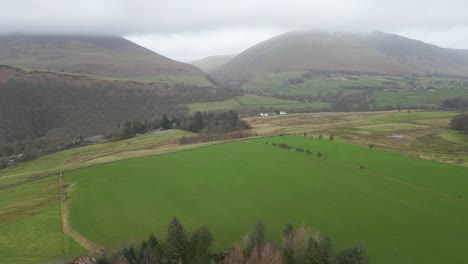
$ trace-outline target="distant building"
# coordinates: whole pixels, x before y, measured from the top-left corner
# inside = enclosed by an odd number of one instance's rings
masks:
[[[270,115],[267,113],[260,113],[260,116],[264,117],[268,117]]]
[[[280,115],[286,115],[286,111],[280,111]]]

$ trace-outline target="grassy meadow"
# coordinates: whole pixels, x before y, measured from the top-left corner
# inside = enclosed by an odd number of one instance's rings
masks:
[[[215,250],[223,250],[249,230],[257,220],[263,220],[267,226],[270,238],[279,241],[282,229],[289,221],[295,224],[305,223],[330,235],[339,249],[361,242],[368,250],[373,263],[439,263],[445,258],[452,263],[463,263],[457,254],[450,255],[449,249],[459,252],[468,232],[462,224],[468,220],[466,215],[468,138],[466,134],[448,129],[448,122],[455,112],[384,112],[290,114],[281,116],[245,118],[252,127],[252,133],[260,136],[295,134],[301,137],[284,136],[273,138],[260,138],[227,144],[220,142],[180,145],[179,138],[193,134],[178,130],[163,133],[143,135],[132,139],[74,148],[49,155],[0,171],[0,187],[44,174],[79,169],[66,174],[73,228],[100,246],[119,246],[133,242],[138,243],[150,233],[164,236],[168,220],[176,214],[190,230],[201,225],[209,225],[215,236]],[[86,251],[62,232],[57,178],[55,176],[0,190],[0,259],[12,263],[40,263],[64,260]],[[311,149],[315,154],[319,151],[324,154],[322,158],[272,147],[271,142],[282,142]],[[318,134],[323,134],[326,140],[330,134],[335,134],[335,141],[317,140]],[[252,96],[244,101],[259,102],[264,99]],[[26,255],[22,249],[23,241],[28,241],[29,247]],[[374,150],[369,148],[368,144],[375,144]],[[394,139],[394,134],[404,136]]]
[[[215,236],[214,250],[225,250],[251,228],[256,221],[263,220],[267,227],[269,238],[279,242],[283,226],[290,222],[296,224],[304,223],[331,236],[339,249],[359,242],[365,246],[373,263],[463,263],[465,256],[453,252],[462,252],[468,235],[468,229],[465,223],[468,219],[468,171],[463,167],[403,156],[376,149],[339,142],[302,137],[284,136],[223,144],[181,153],[127,160],[66,173],[66,182],[73,186],[69,191],[72,226],[92,241],[104,246],[119,246],[131,242],[138,243],[150,233],[164,235],[169,218],[177,215],[189,230],[201,225],[209,226]],[[272,142],[292,144],[292,151],[271,146]],[[295,146],[309,148],[314,155],[308,155],[294,151]],[[318,151],[324,154],[321,158],[315,156]]]
[[[32,161],[20,163],[12,167],[0,171],[0,186],[9,184],[47,174],[52,174],[64,171],[106,162],[116,161],[121,159],[158,154],[172,148],[178,143],[179,138],[185,135],[191,135],[192,133],[180,130],[174,130],[163,133],[150,134],[139,136],[128,140],[111,142],[86,146],[62,151],[41,157]]]
[[[266,109],[291,109],[312,108],[321,109],[329,107],[329,103],[322,102],[318,102],[302,103],[298,101],[292,100],[280,99],[272,97],[255,95],[253,94],[246,94],[241,96],[237,96],[233,98],[222,101],[205,102],[189,104],[187,106],[191,112],[202,111],[233,109],[241,109],[245,108],[250,109],[259,109],[257,110]]]
[[[67,260],[85,252],[77,243],[62,232],[62,223],[57,178],[54,177],[18,186],[0,191],[0,263],[7,263],[23,264],[32,263],[63,263]]]
[[[462,80],[432,77],[400,77],[352,75],[320,76],[303,77],[304,72],[279,72],[254,75],[251,80],[241,87],[248,92],[268,94],[275,96],[323,96],[329,93],[334,93],[342,91],[362,90],[364,88],[370,88],[376,107],[397,106],[405,107],[410,106],[439,107],[441,102],[447,99],[461,97],[468,97],[468,83]],[[302,77],[302,83],[288,83],[289,80]]]

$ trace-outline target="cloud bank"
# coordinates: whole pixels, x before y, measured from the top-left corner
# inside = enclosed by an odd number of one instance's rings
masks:
[[[447,47],[460,48],[468,48],[468,17],[466,13],[468,2],[462,0],[430,1],[415,0],[411,1],[396,0],[392,1],[362,0],[330,0],[326,1],[298,0],[279,1],[275,0],[152,0],[82,0],[78,1],[58,0],[0,0],[0,34],[73,34],[96,35],[122,35],[162,54],[178,59],[190,60],[203,56],[224,53],[239,52],[255,42],[289,30],[304,30],[308,29],[334,31],[369,32],[376,30],[397,33]],[[192,50],[191,55],[186,52]]]

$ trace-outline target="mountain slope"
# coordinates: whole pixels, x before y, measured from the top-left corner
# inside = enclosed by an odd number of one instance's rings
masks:
[[[445,49],[440,47],[404,37],[398,35],[379,32],[376,32],[369,35],[366,39],[366,41],[369,45],[385,55],[393,57],[397,59],[404,64],[420,71],[429,72],[437,72],[458,75],[467,75],[468,63],[468,51],[464,50]]]
[[[170,85],[165,83],[112,80],[106,80],[92,76],[34,71],[27,72],[21,69],[5,66],[0,66],[0,129],[0,143],[28,138],[41,137],[56,130],[69,131],[85,136],[89,136],[104,133],[111,129],[115,129],[120,121],[146,120],[151,121],[156,120],[166,113],[178,113],[186,110],[182,105],[190,103],[218,100],[223,100],[233,95],[224,90],[211,86],[196,86],[185,84],[178,84]]]
[[[180,77],[181,82],[192,79],[203,84],[209,84],[202,71],[191,65],[175,61],[151,51],[121,37],[75,36],[23,36],[11,35],[9,36],[0,36],[0,64],[21,67],[45,70],[83,74],[107,77],[135,79],[154,81],[169,81],[178,82]]]
[[[237,54],[230,54],[228,55],[223,55],[211,56],[203,58],[193,62],[191,62],[191,64],[201,69],[205,72],[208,73],[213,71],[234,58]]]
[[[359,35],[340,33],[308,32],[291,32],[267,40],[248,49],[213,72],[212,76],[219,82],[229,86],[238,87],[259,75],[271,73],[302,71],[323,72],[342,72],[389,75],[407,75],[415,73],[438,72],[436,73],[468,76],[468,60],[455,51],[441,48],[413,40],[393,35],[381,33],[376,33],[368,35]],[[438,56],[433,57],[434,53]]]

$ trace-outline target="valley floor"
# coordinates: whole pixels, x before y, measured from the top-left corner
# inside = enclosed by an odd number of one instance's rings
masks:
[[[264,137],[291,134],[297,137],[266,138],[219,145],[215,142],[190,145],[179,145],[179,138],[190,133],[175,130],[168,133],[141,136],[133,139],[72,149],[50,155],[0,171],[0,258],[17,263],[40,263],[74,256],[86,251],[62,232],[58,178],[54,175],[62,171],[77,170],[65,173],[70,205],[72,226],[87,238],[103,246],[116,246],[145,237],[150,233],[161,234],[170,217],[177,214],[188,227],[207,225],[213,229],[216,240],[216,249],[223,249],[242,235],[256,220],[263,220],[271,231],[271,238],[277,240],[282,229],[289,221],[296,223],[303,221],[333,236],[341,248],[360,241],[366,246],[377,263],[394,255],[401,255],[400,263],[435,263],[449,256],[449,251],[465,243],[466,201],[468,192],[465,188],[468,162],[468,136],[448,129],[451,112],[404,112],[388,111],[357,113],[318,113],[246,118],[253,128],[251,133]],[[268,145],[275,141],[310,147],[314,153],[320,151],[324,153],[323,159],[308,157],[303,153],[289,153]],[[448,250],[437,248],[438,256],[423,256],[431,246],[424,243],[442,239]],[[135,158],[190,150],[199,149],[182,153],[136,159]],[[195,205],[189,208],[184,205],[189,195]],[[134,218],[150,208],[151,216]],[[439,161],[435,162],[403,157],[397,154]],[[222,225],[237,223],[229,232]],[[31,245],[26,251],[22,246],[24,241],[30,241]],[[33,181],[40,175],[53,175],[48,178]],[[116,208],[104,210],[109,204],[117,204]],[[319,203],[330,192],[333,196]],[[227,219],[235,211],[236,219]],[[355,168],[362,165],[366,168],[362,171]],[[334,135],[334,142],[329,141],[329,135]],[[462,263],[454,257],[452,263]],[[202,159],[206,164],[197,166]],[[7,186],[25,181],[17,186]],[[186,192],[185,196],[174,195]],[[262,197],[254,196],[264,192]],[[47,251],[40,246],[47,245]]]

